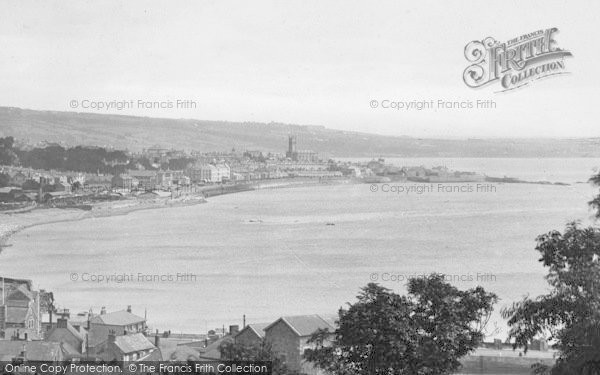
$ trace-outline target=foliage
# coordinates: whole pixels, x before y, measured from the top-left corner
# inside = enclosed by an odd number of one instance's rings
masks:
[[[221,355],[221,359],[229,361],[252,361],[254,362],[263,361],[272,363],[272,375],[288,374],[288,372],[285,365],[279,357],[273,352],[270,344],[264,340],[262,340],[258,343],[253,345],[243,345],[239,343],[231,342],[224,343],[220,348]]]
[[[582,228],[578,222],[572,222],[567,225],[563,234],[555,230],[538,237],[536,249],[541,255],[540,262],[549,269],[546,278],[552,289],[548,294],[532,299],[527,297],[502,311],[502,315],[507,319],[510,326],[509,338],[514,340],[514,347],[522,347],[528,350],[528,343],[538,335],[547,336],[555,342],[554,347],[560,352],[555,366],[547,371],[555,375],[562,374],[585,373],[600,363],[600,287],[600,228],[594,227]],[[596,217],[600,217],[599,205],[600,197],[596,197],[589,205],[597,210]],[[600,174],[589,179],[596,185],[600,185]]]
[[[9,175],[4,173],[0,173],[0,188],[8,186],[10,181],[10,177]]]
[[[589,202],[588,202],[590,206],[591,207],[596,210],[596,218],[600,218],[600,194],[598,194],[594,199]],[[599,173],[589,178],[589,182],[597,186],[600,186],[600,173]]]
[[[6,137],[4,138],[0,138],[0,165],[11,165],[15,164],[18,160],[17,156],[13,148],[14,146],[14,137]]]
[[[196,159],[190,158],[177,158],[175,159],[170,159],[168,163],[168,169],[173,170],[183,170],[188,168],[190,164],[194,163]]]
[[[463,292],[444,281],[443,275],[432,274],[429,278],[417,278],[409,280],[407,296],[401,296],[372,282],[363,288],[357,297],[358,301],[346,310],[340,308],[338,327],[333,333],[323,330],[316,333],[310,340],[316,347],[305,352],[306,358],[317,366],[334,374],[447,374],[460,368],[459,359],[474,349],[484,339],[479,323],[490,313],[497,298],[494,294],[485,292],[480,286]]]
[[[127,163],[127,155],[122,151],[108,151],[104,148],[79,146],[66,149],[58,145],[52,145],[44,148],[35,148],[29,151],[19,151],[19,156],[22,166],[36,169],[51,170],[64,170],[85,172],[92,173],[98,172],[109,173],[114,173],[116,165]]]

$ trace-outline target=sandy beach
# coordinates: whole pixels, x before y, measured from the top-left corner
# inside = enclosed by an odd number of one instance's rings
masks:
[[[198,195],[187,195],[173,199],[169,198],[138,199],[134,198],[98,203],[94,203],[92,210],[88,211],[77,209],[45,208],[38,208],[16,212],[0,213],[0,254],[3,247],[10,246],[9,240],[12,235],[28,227],[53,223],[83,220],[89,218],[124,215],[134,211],[194,205],[207,202],[205,197],[234,193],[251,190],[300,187],[334,183],[336,184],[349,182],[345,179],[324,181],[310,179],[285,179],[280,181],[263,181],[246,185],[238,185],[223,187],[210,186],[200,190]]]
[[[53,223],[83,220],[89,218],[93,218],[120,215],[125,215],[131,212],[150,209],[156,209],[194,205],[207,202],[202,196],[187,196],[182,198],[172,199],[165,198],[149,199],[128,199],[94,204],[92,210],[88,211],[77,209],[43,208],[37,208],[32,210],[21,212],[16,212],[0,213],[0,254],[3,247],[10,246],[9,240],[12,235],[26,228],[41,225]]]

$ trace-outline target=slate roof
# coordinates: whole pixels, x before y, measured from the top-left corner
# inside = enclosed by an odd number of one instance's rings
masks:
[[[143,318],[128,312],[125,310],[121,310],[123,311],[118,311],[94,316],[90,321],[91,323],[108,325],[123,326],[140,323],[146,320]]]
[[[203,359],[217,360],[221,358],[221,353],[220,348],[227,343],[233,343],[234,341],[233,337],[228,335],[228,336],[223,337],[210,344],[204,348],[198,348],[200,353],[199,357]]]
[[[283,322],[291,328],[298,336],[303,337],[312,335],[315,332],[320,329],[328,329],[332,332],[335,328],[318,315],[310,315],[288,316],[282,317],[271,324],[263,330],[267,331],[279,322]]]
[[[62,342],[67,335],[71,335],[77,339],[78,341],[83,342],[84,338],[71,324],[67,322],[67,327],[65,328],[54,327],[53,329],[49,331],[46,337],[45,341],[54,342]]]
[[[154,349],[156,347],[141,333],[119,336],[115,337],[115,345],[120,349],[122,353],[127,354],[141,351],[146,350]]]
[[[7,300],[21,300],[25,299],[30,300],[34,299],[34,297],[30,290],[28,290],[27,286],[23,284],[21,284],[13,291],[8,295]]]
[[[247,330],[251,330],[253,332],[260,338],[264,338],[265,334],[264,329],[268,327],[271,323],[252,323],[254,324],[249,324],[243,329],[238,333],[238,335]]]
[[[188,346],[177,346],[175,350],[168,359],[172,361],[186,361],[190,360],[194,361],[198,361],[200,360],[198,351]]]
[[[162,351],[158,348],[155,350],[154,350],[149,354],[147,356],[140,359],[142,361],[161,361],[164,359],[162,353]]]

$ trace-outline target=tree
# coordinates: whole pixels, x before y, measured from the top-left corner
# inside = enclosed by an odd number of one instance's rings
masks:
[[[18,159],[13,149],[14,143],[14,137],[6,137],[4,138],[0,138],[0,165],[11,165],[16,164]]]
[[[480,323],[491,313],[493,305],[497,300],[496,295],[486,292],[480,287],[462,292],[444,281],[443,275],[433,274],[427,278],[414,278],[409,281],[407,296],[401,296],[372,282],[363,288],[357,297],[358,301],[346,310],[340,308],[338,327],[332,334],[325,329],[314,334],[310,341],[316,348],[305,351],[305,357],[318,367],[334,374],[378,375],[383,374],[448,374],[460,368],[459,359],[474,349],[484,339]]]
[[[0,173],[0,188],[8,186],[10,182],[10,177],[9,175],[4,173]]]
[[[263,339],[259,343],[252,345],[245,345],[234,342],[227,342],[220,346],[221,359],[228,361],[249,361],[256,362],[260,361],[271,362],[272,370],[271,372],[273,375],[286,374],[290,373],[287,370],[285,365],[279,357],[273,353],[271,345]]]
[[[507,320],[510,327],[509,338],[514,340],[514,348],[523,347],[527,351],[529,342],[537,336],[548,336],[554,343],[554,348],[558,350],[558,359],[552,368],[538,366],[536,371],[540,373],[563,374],[585,374],[599,373],[600,351],[600,228],[592,226],[583,229],[578,221],[567,224],[564,233],[554,230],[542,235],[538,236],[536,249],[541,255],[540,262],[549,269],[546,278],[552,289],[548,294],[532,299],[527,297],[508,308],[503,309],[502,314]],[[589,203],[592,208],[596,209],[595,218],[600,217],[600,195]],[[600,185],[600,173],[589,180],[596,185]]]

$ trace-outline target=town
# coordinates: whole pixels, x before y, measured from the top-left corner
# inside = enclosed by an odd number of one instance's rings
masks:
[[[286,153],[275,153],[257,150],[240,151],[233,149],[227,152],[205,152],[176,150],[155,146],[144,149],[140,152],[131,152],[93,147],[71,147],[50,143],[34,145],[18,144],[11,136],[0,140],[0,211],[21,211],[43,207],[76,208],[91,210],[94,203],[131,199],[148,203],[165,200],[184,202],[194,198],[204,198],[215,195],[267,187],[280,187],[319,183],[412,181],[418,182],[484,182],[486,177],[477,173],[452,171],[443,166],[428,168],[421,166],[397,166],[387,163],[381,158],[363,162],[327,159],[312,150],[298,150],[296,135],[289,135]]]
[[[0,208],[4,214],[25,213],[30,210],[49,208],[68,208],[94,211],[105,203],[120,202],[164,206],[164,202],[200,202],[211,196],[255,189],[300,186],[315,184],[408,182],[433,184],[446,182],[461,183],[472,182],[483,183],[488,177],[477,173],[452,171],[445,167],[399,166],[388,163],[382,158],[365,161],[337,160],[326,158],[311,150],[299,150],[297,137],[290,134],[286,142],[282,139],[282,153],[253,150],[214,152],[183,151],[154,146],[136,152],[46,143],[28,146],[9,137],[0,140]],[[310,337],[322,330],[333,332],[338,326],[337,317],[318,313],[307,315],[281,316],[270,321],[254,321],[242,313],[239,320],[202,332],[174,333],[169,330],[160,331],[152,328],[145,311],[136,311],[129,305],[118,311],[92,310],[75,312],[61,305],[52,291],[36,289],[32,280],[17,278],[12,275],[1,275],[0,280],[0,361],[53,361],[213,361],[232,359],[229,350],[232,345],[244,348],[269,347],[269,358],[283,363],[289,374],[321,374],[321,370],[305,359],[305,350],[315,347]],[[495,365],[527,367],[538,361],[551,361],[554,353],[545,340],[533,340],[526,357],[512,350],[512,343],[495,340],[491,342],[482,342],[475,352],[463,358],[462,363],[465,368],[480,368],[484,362]],[[197,278],[194,274],[170,275],[185,282]],[[154,278],[158,275],[111,275],[111,277]],[[485,191],[492,185],[477,184]],[[99,306],[114,301],[98,301]]]
[[[274,358],[280,359],[285,366],[287,373],[298,374],[319,374],[324,373],[303,358],[305,350],[315,346],[309,339],[319,330],[334,331],[338,324],[336,316],[314,314],[310,315],[283,316],[268,322],[247,322],[246,315],[241,316],[239,322],[212,329],[204,333],[176,333],[153,330],[146,318],[146,310],[141,315],[129,306],[117,311],[107,311],[105,307],[98,311],[72,312],[67,308],[57,308],[59,302],[52,291],[35,289],[32,280],[0,277],[0,361],[18,363],[41,361],[56,363],[91,362],[106,363],[115,362],[144,362],[161,361],[176,362],[199,361],[222,361],[230,359],[226,349],[232,345],[243,348],[268,347]],[[530,345],[528,355],[513,351],[511,343],[494,340],[494,342],[484,342],[471,354],[462,359],[463,368],[478,370],[484,365],[496,368],[526,368],[536,362],[551,362],[553,353],[546,340],[534,340]]]

